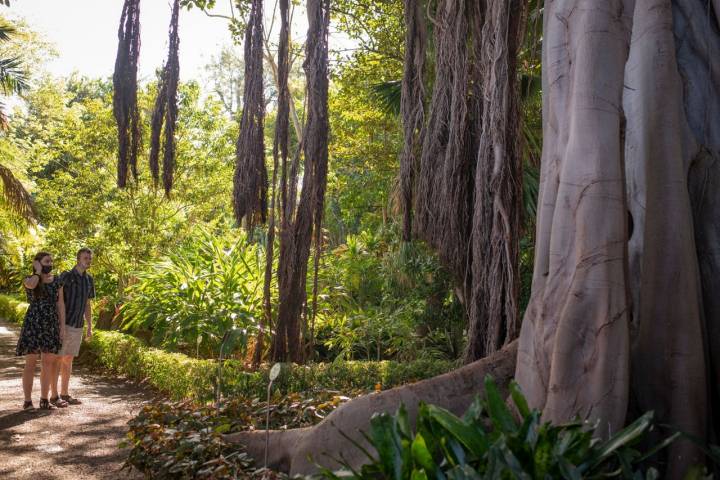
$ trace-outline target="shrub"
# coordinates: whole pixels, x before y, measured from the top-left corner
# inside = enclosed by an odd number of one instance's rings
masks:
[[[96,331],[86,347],[86,354],[91,355],[94,362],[117,373],[139,381],[144,381],[174,399],[188,399],[207,400],[213,398],[217,373],[217,361],[194,359],[183,354],[167,352],[142,345],[141,341],[129,335],[118,332]],[[277,389],[285,393],[324,390],[352,391],[357,390],[371,391],[379,384],[383,389],[445,373],[456,366],[456,362],[429,360],[403,363],[390,361],[374,362],[353,361],[302,365],[294,365],[287,369],[275,383]],[[263,397],[268,382],[269,368],[263,368],[254,372],[247,371],[241,362],[234,360],[225,360],[223,366],[221,389],[225,396]]]
[[[13,323],[22,324],[25,313],[28,307],[28,304],[12,296],[0,294],[0,317],[1,317]]]
[[[334,479],[380,480],[384,479],[405,480],[437,478],[458,479],[534,479],[559,478],[571,480],[585,478],[657,479],[659,473],[651,468],[642,473],[640,465],[677,438],[678,434],[671,436],[648,452],[641,453],[633,448],[653,427],[652,412],[646,414],[604,442],[595,436],[595,427],[580,421],[559,425],[541,422],[539,411],[529,409],[526,401],[516,385],[511,385],[512,398],[520,416],[519,420],[512,414],[491,378],[485,380],[484,400],[477,399],[461,419],[437,406],[420,404],[415,433],[411,428],[407,413],[403,405],[394,416],[384,413],[372,416],[368,439],[377,452],[377,457],[366,452],[369,462],[358,471],[350,468],[336,472],[325,470],[317,478]]]
[[[231,243],[201,231],[198,239],[187,243],[175,253],[158,262],[148,264],[144,270],[136,274],[137,281],[127,289],[128,301],[122,306],[123,330],[134,332],[145,330],[151,332],[151,344],[170,350],[183,352],[206,358],[217,356],[223,336],[229,329],[236,328],[242,335],[236,342],[242,355],[249,336],[258,333],[257,323],[262,314],[262,295],[264,255],[257,244],[248,243],[243,237]]]
[[[422,357],[454,359],[458,357],[462,347],[464,319],[463,311],[452,292],[450,278],[434,254],[419,242],[402,242],[396,228],[392,227],[377,233],[364,232],[348,236],[347,243],[327,252],[323,260],[323,268],[320,272],[320,286],[316,342],[319,358],[332,358],[411,361]]]

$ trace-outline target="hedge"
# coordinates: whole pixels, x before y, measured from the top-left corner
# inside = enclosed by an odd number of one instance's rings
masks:
[[[87,350],[96,363],[114,372],[132,379],[145,382],[176,400],[190,398],[200,400],[207,400],[213,397],[217,375],[217,362],[212,360],[202,360],[145,346],[136,337],[113,331],[95,331],[91,341],[86,344]],[[390,361],[371,362],[367,361],[350,361],[288,366],[275,384],[276,388],[285,393],[319,390],[335,390],[347,392],[355,390],[372,390],[378,383],[383,389],[423,379],[446,372],[458,365],[454,361],[419,360],[405,363]],[[262,397],[267,387],[269,368],[264,368],[254,372],[247,371],[239,361],[227,360],[223,363],[222,388],[224,396],[235,396]]]
[[[3,318],[13,323],[22,324],[28,305],[26,302],[22,301],[15,297],[8,295],[0,294],[0,318]]]
[[[217,362],[212,360],[202,360],[146,346],[137,338],[123,333],[96,329],[90,341],[83,344],[83,356],[93,363],[125,377],[146,383],[174,399],[191,399],[206,400],[213,398],[217,373]],[[378,361],[348,361],[288,366],[275,384],[283,393],[304,392],[315,390],[337,390],[343,392],[374,389],[378,383],[383,389],[423,379],[446,372],[457,366],[457,362],[437,360],[419,360],[412,362]],[[226,360],[223,365],[222,391],[225,396],[241,395],[251,397],[262,397],[266,391],[269,369],[265,368],[254,372],[247,371],[239,361]],[[18,324],[22,323],[27,304],[7,295],[0,294],[0,316]]]

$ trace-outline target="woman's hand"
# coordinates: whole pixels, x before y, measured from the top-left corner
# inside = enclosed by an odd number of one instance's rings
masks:
[[[39,261],[35,260],[34,262],[33,260],[33,268],[35,273],[37,274],[41,274],[42,272],[42,266]]]

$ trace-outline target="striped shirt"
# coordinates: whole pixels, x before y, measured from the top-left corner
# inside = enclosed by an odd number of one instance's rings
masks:
[[[62,273],[60,277],[60,281],[63,286],[63,293],[66,315],[66,325],[75,328],[82,328],[84,325],[84,314],[88,300],[95,298],[95,293],[94,282],[92,276],[86,272],[80,273],[74,268],[72,270]]]

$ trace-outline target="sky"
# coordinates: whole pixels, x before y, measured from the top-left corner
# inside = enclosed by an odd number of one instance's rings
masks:
[[[8,12],[10,18],[21,17],[28,23],[30,28],[43,34],[58,49],[59,57],[48,63],[47,68],[52,74],[64,76],[75,72],[92,77],[108,77],[112,75],[117,48],[117,29],[124,0],[12,0],[10,9],[4,8],[2,13]],[[220,50],[222,45],[232,44],[226,20],[209,17],[197,9],[181,10],[179,27],[180,45],[180,80],[204,79],[204,67]],[[142,0],[141,5],[141,49],[139,67],[140,80],[154,78],[155,69],[162,66],[167,54],[167,40],[171,6],[169,0]],[[230,11],[229,2],[219,1],[212,13],[228,15]]]

